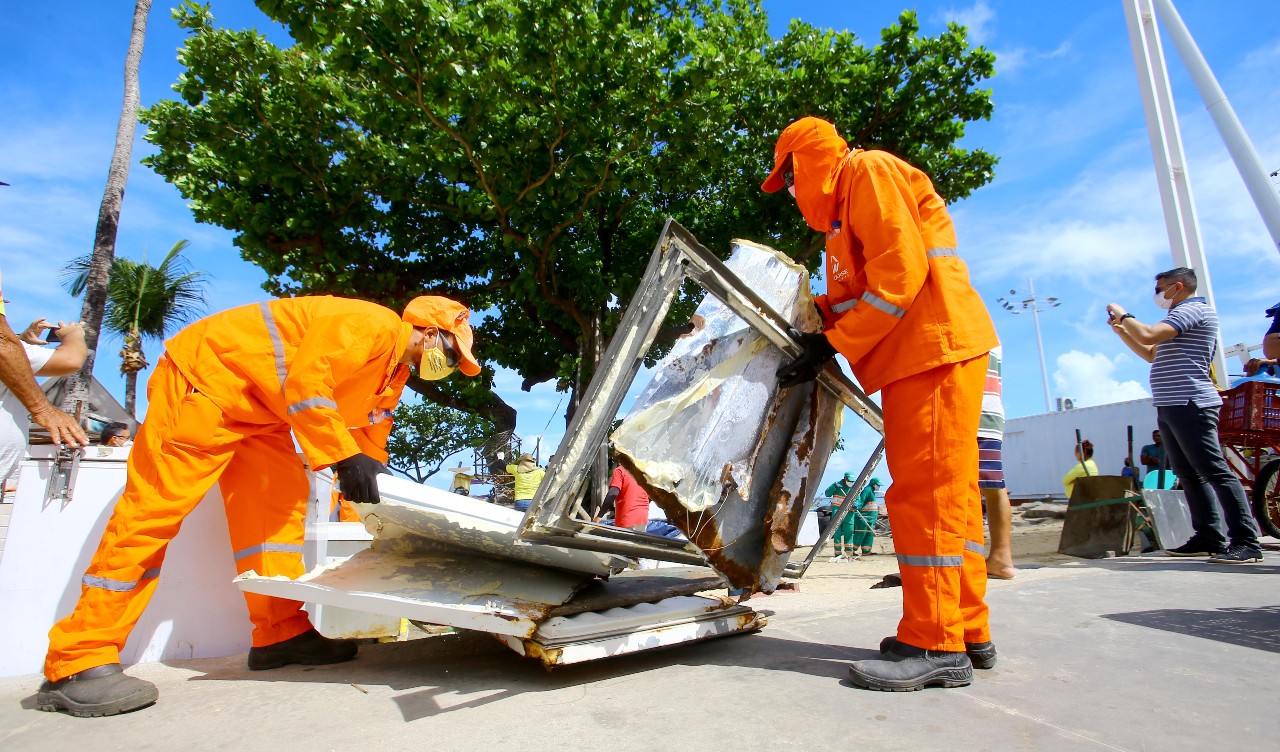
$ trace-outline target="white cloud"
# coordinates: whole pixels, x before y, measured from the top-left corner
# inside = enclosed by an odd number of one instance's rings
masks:
[[[1119,381],[1115,376],[1117,366],[1130,358],[1124,354],[1113,358],[1101,353],[1088,354],[1074,349],[1057,357],[1057,368],[1053,374],[1057,394],[1071,398],[1077,407],[1084,407],[1143,398],[1150,396],[1145,386],[1134,380]]]
[[[942,21],[952,22],[967,27],[969,40],[980,45],[994,38],[997,15],[985,0],[979,0],[972,6],[967,8],[942,10],[939,15]]]

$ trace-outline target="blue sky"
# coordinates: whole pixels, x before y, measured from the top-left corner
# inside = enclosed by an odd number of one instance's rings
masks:
[[[1040,317],[1052,392],[1086,406],[1147,395],[1146,368],[1104,326],[1104,305],[1117,301],[1150,322],[1158,313],[1151,302],[1152,274],[1172,266],[1121,0],[932,2],[842,0],[834,2],[764,2],[776,34],[794,17],[819,26],[854,30],[868,45],[907,6],[917,9],[926,33],[937,33],[949,19],[969,25],[971,38],[997,53],[997,75],[990,83],[996,105],[992,121],[971,126],[965,143],[999,154],[995,181],[953,208],[962,251],[1005,343],[1005,404],[1011,417],[1043,412],[1044,398],[1031,318],[1000,311],[995,299],[1034,280],[1038,294],[1061,298],[1062,305]],[[35,317],[73,318],[80,306],[57,286],[58,271],[72,258],[88,253],[114,139],[133,2],[9,3],[0,35],[8,59],[0,72],[6,114],[0,121],[0,179],[12,185],[0,188],[0,263],[11,324],[18,329]],[[1280,260],[1180,60],[1165,40],[1166,51],[1200,223],[1226,343],[1260,343],[1266,324],[1261,311],[1276,302]],[[1280,7],[1272,0],[1180,0],[1178,8],[1234,106],[1269,171],[1280,167]],[[135,162],[149,152],[140,129],[121,219],[117,253],[133,258],[162,256],[177,239],[189,239],[193,264],[212,273],[211,307],[216,310],[263,299],[264,272],[240,260],[227,231],[194,222],[176,190]],[[161,1],[152,10],[140,81],[144,105],[173,96],[169,88],[181,72],[174,55],[183,37]],[[520,413],[518,432],[528,439],[545,433],[543,456],[561,439],[563,398],[548,385],[521,393],[516,374],[503,373],[497,389]],[[246,0],[211,0],[218,22],[235,27],[257,26],[281,42],[288,40]],[[875,437],[850,416],[845,450],[832,459],[828,476],[861,466]],[[123,393],[115,353],[120,343],[107,341],[95,372],[115,393]]]

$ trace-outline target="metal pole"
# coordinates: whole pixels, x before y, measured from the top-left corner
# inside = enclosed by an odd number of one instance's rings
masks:
[[[1038,301],[1035,295],[1033,281],[1029,277],[1028,282],[1029,287],[1032,313],[1042,375],[1046,412],[1053,412],[1050,390],[1041,332],[1038,321]]]
[[[1154,0],[1154,9],[1164,23],[1174,46],[1187,69],[1233,160],[1274,242],[1280,252],[1280,196],[1270,182],[1259,156],[1221,87],[1171,0]]]
[[[1203,247],[1169,79],[1151,0],[1123,0],[1155,165],[1156,176],[1174,264],[1195,269],[1198,280],[1198,292],[1211,307],[1216,307]],[[1228,384],[1224,351],[1220,334],[1214,361],[1221,387]]]

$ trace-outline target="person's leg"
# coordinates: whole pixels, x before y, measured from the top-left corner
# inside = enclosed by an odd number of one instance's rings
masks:
[[[183,520],[218,479],[230,459],[237,436],[230,435],[224,427],[221,411],[202,395],[192,392],[189,383],[167,358],[161,359],[148,384],[149,416],[138,432],[128,463],[126,485],[83,579],[80,597],[72,613],[56,623],[49,632],[50,644],[44,668],[46,678],[52,683],[89,669],[119,662],[119,653],[155,590],[168,543],[177,535]]]
[[[977,488],[978,460],[976,437],[988,360],[985,355],[963,363],[946,365],[885,386],[882,399],[885,417],[886,458],[894,481],[885,498],[893,520],[895,545],[903,583],[904,614],[897,633],[898,642],[932,651],[964,651],[966,641],[987,642],[985,594],[986,570],[984,559],[980,493]]]
[[[1210,507],[1216,499],[1226,525],[1228,543],[1233,546],[1243,546],[1260,551],[1258,525],[1251,512],[1247,497],[1240,481],[1230,468],[1222,452],[1217,430],[1220,407],[1205,408],[1188,405],[1175,408],[1178,417],[1176,421],[1182,429],[1178,437],[1178,446],[1186,462],[1194,469],[1195,473],[1212,492],[1208,502]]]
[[[1012,579],[1018,571],[1014,565],[1011,540],[1011,505],[1005,486],[980,489],[986,504],[990,538],[990,551],[986,559],[987,576],[1000,579]]]
[[[840,523],[837,528],[833,537],[836,557],[847,557],[851,548],[850,544],[852,535],[854,514],[851,510]]]
[[[1192,538],[1182,545],[1205,551],[1212,552],[1224,550],[1227,541],[1222,529],[1218,508],[1212,497],[1212,491],[1207,481],[1197,470],[1188,458],[1185,447],[1194,447],[1203,439],[1197,433],[1202,430],[1198,423],[1196,415],[1189,411],[1189,406],[1157,406],[1158,424],[1169,465],[1180,480],[1188,506],[1194,532]],[[1199,411],[1191,405],[1190,410]]]
[[[874,511],[863,512],[861,518],[865,528],[862,533],[858,541],[859,551],[860,555],[868,555],[874,552],[873,544],[875,535],[874,531],[878,516],[878,512]]]
[[[241,574],[251,570],[262,576],[283,576],[294,580],[305,572],[302,561],[305,516],[309,487],[303,464],[297,455],[290,432],[286,429],[246,437],[224,473],[220,482],[236,569]],[[312,626],[299,601],[245,593],[245,598],[253,625],[252,646],[261,647],[278,643],[308,631]]]

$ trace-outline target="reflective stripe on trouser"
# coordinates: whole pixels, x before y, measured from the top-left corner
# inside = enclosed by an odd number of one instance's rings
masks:
[[[978,428],[988,358],[984,355],[962,363],[946,365],[886,385],[881,393],[885,422],[886,459],[894,481],[885,495],[903,582],[904,613],[896,636],[904,643],[929,650],[964,651],[964,643],[989,641],[988,610],[985,604],[986,570],[982,552],[983,530],[980,492],[977,483],[977,445],[973,438]]]
[[[72,614],[52,626],[44,675],[54,681],[95,666],[119,662],[119,653],[154,592],[167,545],[177,534],[183,520],[221,476],[225,496],[236,498],[236,491],[254,490],[257,495],[252,506],[244,496],[229,527],[234,546],[243,548],[251,530],[259,541],[301,542],[303,531],[300,513],[296,530],[279,530],[279,505],[305,508],[307,488],[300,462],[294,454],[287,429],[231,422],[204,395],[198,394],[172,362],[162,356],[148,384],[148,416],[137,435],[129,458],[126,485],[85,575],[79,599]],[[265,644],[300,634],[311,626],[299,605],[258,604],[247,598],[254,625],[265,624],[275,636]],[[301,573],[300,556],[295,566],[282,561],[271,560],[276,573],[294,576]],[[267,455],[274,461],[269,482],[248,475],[263,472]],[[287,460],[281,448],[289,441]]]

